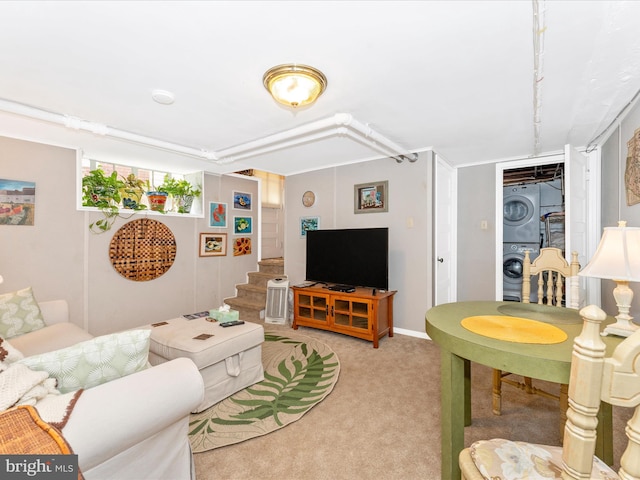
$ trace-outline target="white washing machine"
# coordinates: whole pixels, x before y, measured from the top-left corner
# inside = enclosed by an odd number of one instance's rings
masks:
[[[533,261],[540,254],[540,248],[538,243],[503,243],[503,301],[509,301],[522,302],[522,282],[524,254],[525,250],[529,250],[530,261]],[[534,279],[531,286],[531,293],[530,302],[537,302],[537,283]]]
[[[503,187],[503,242],[508,243],[539,243],[541,231],[540,212],[540,188],[538,184],[533,184],[529,185],[523,185]]]

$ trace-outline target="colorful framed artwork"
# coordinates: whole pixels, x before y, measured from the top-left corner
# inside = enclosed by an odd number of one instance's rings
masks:
[[[374,182],[354,185],[354,213],[358,214],[363,213],[367,213],[388,212],[388,181],[382,181],[378,182]]]
[[[221,256],[226,256],[227,252],[227,233],[200,233],[200,242],[199,255],[200,257]]]
[[[209,227],[220,228],[227,228],[227,203],[210,202],[209,215]]]
[[[307,231],[312,230],[318,230],[319,228],[320,217],[315,216],[313,217],[300,217],[300,236],[305,237]]]
[[[233,222],[234,226],[234,235],[248,235],[252,234],[252,217],[248,216],[234,216]]]
[[[35,215],[35,183],[15,180],[0,179],[0,225],[10,225],[33,226]]]
[[[251,238],[247,237],[236,237],[233,242],[233,255],[236,256],[247,255],[251,254],[251,247],[252,243]]]
[[[233,208],[236,209],[250,211],[252,210],[252,195],[249,193],[237,192],[233,192]]]

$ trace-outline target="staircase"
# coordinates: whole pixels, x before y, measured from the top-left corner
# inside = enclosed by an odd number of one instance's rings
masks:
[[[239,317],[241,320],[254,321],[263,321],[266,303],[267,289],[267,282],[272,279],[284,276],[284,262],[283,258],[274,258],[270,259],[265,259],[259,262],[259,272],[247,272],[248,283],[236,285],[236,297],[225,298],[223,301],[233,309],[239,311]]]

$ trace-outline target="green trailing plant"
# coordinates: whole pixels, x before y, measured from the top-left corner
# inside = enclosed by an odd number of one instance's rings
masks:
[[[173,196],[189,196],[198,197],[201,192],[199,188],[195,187],[187,180],[183,179],[179,180],[171,177],[167,174],[164,178],[163,182],[158,189],[158,191],[165,192]]]
[[[162,185],[158,186],[158,191],[166,193],[172,197],[175,207],[179,213],[189,213],[193,198],[200,196],[201,192],[200,188],[193,186],[188,180],[184,179],[179,180],[171,177],[167,174],[164,178]]]
[[[89,224],[89,229],[95,233],[102,233],[110,230],[117,217],[130,218],[120,215],[119,205],[122,199],[121,193],[126,187],[126,183],[118,178],[118,174],[114,171],[110,175],[106,175],[104,171],[100,169],[96,169],[89,172],[82,180],[82,202],[83,206],[92,207],[96,208],[103,214],[103,218]]]

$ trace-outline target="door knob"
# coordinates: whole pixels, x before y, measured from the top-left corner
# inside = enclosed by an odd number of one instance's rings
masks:
[[[442,257],[438,257],[437,260],[439,263],[443,263],[444,259]]]

